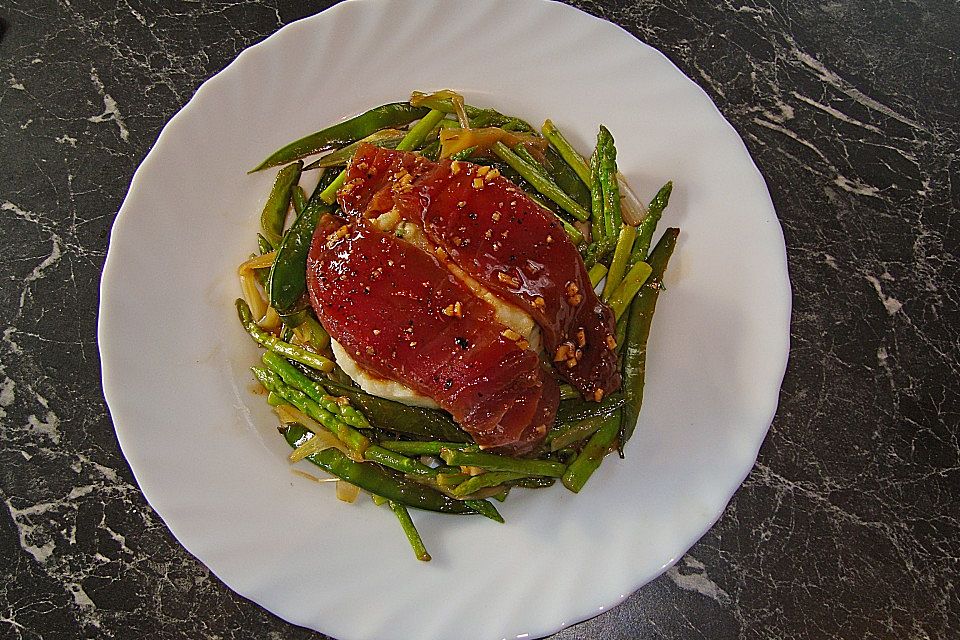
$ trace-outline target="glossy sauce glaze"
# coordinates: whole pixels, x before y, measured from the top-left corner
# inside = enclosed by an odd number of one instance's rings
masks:
[[[442,265],[434,255],[377,228],[368,221],[357,217],[349,220],[327,215],[318,224],[308,259],[307,278],[311,301],[326,329],[365,370],[378,376],[397,381],[438,402],[482,446],[513,453],[527,453],[541,441],[554,418],[559,400],[559,390],[555,379],[520,337],[495,320],[493,306],[477,297]]]
[[[402,218],[420,226],[431,242],[439,248],[441,259],[451,261],[500,297],[529,313],[542,329],[544,347],[558,374],[591,399],[598,401],[620,387],[620,374],[615,351],[615,320],[611,309],[600,301],[591,286],[582,259],[555,216],[527,197],[521,190],[494,169],[473,163],[442,161],[436,164],[414,154],[361,145],[348,167],[345,185],[337,196],[346,215],[372,219],[394,210]]]

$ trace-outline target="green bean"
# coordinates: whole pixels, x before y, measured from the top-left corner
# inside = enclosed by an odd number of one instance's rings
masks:
[[[592,474],[600,465],[604,456],[609,452],[617,438],[621,422],[621,412],[619,411],[605,417],[602,426],[592,436],[579,455],[568,466],[562,478],[563,485],[575,493],[579,492]]]
[[[598,263],[590,267],[588,274],[592,287],[596,288],[597,286],[607,273],[607,267]]]
[[[362,413],[347,403],[342,403],[328,393],[321,384],[311,379],[302,373],[285,359],[272,352],[265,352],[262,357],[263,363],[272,371],[281,377],[284,383],[306,394],[326,410],[336,415],[347,424],[359,428],[367,428],[371,426]]]
[[[563,424],[548,433],[546,441],[551,451],[557,451],[582,440],[590,436],[599,429],[607,418],[607,415],[601,415]]]
[[[267,168],[284,164],[324,151],[344,146],[384,128],[402,126],[424,116],[429,110],[423,107],[414,107],[406,101],[379,106],[364,113],[295,141],[276,151],[257,166],[250,173]]]
[[[466,500],[465,503],[482,515],[500,523],[504,523],[504,519],[494,505],[486,500],[481,500]]]
[[[268,392],[267,401],[270,406],[278,406],[288,404],[283,398],[283,397],[276,393],[271,391],[272,392]]]
[[[637,233],[635,227],[624,224],[620,226],[620,231],[603,290],[602,297],[605,301],[609,301],[614,292],[619,285],[625,274],[635,238]]]
[[[417,559],[421,561],[431,561],[431,556],[427,551],[419,534],[405,506],[397,502],[389,501],[390,508],[396,516]]]
[[[331,360],[303,349],[295,345],[282,341],[259,327],[252,317],[249,306],[242,298],[238,298],[235,303],[241,323],[254,340],[266,348],[280,355],[321,371],[330,371],[334,364]]]
[[[582,181],[578,175],[564,160],[553,147],[548,146],[544,153],[545,157],[544,165],[553,181],[582,207],[588,210],[591,205],[591,191]]]
[[[523,144],[518,144],[511,149],[519,158],[536,170],[539,175],[548,180],[553,181],[544,165],[537,159],[533,155]]]
[[[530,474],[509,472],[497,472],[493,471],[473,476],[458,485],[452,492],[456,496],[460,497],[470,495],[482,489],[489,487],[497,486],[509,481],[517,480],[526,477]]]
[[[658,192],[652,200],[648,208],[648,214],[641,222],[637,229],[637,237],[633,249],[630,261],[630,267],[637,262],[646,260],[654,231],[669,201],[673,185],[669,180]]]
[[[369,439],[345,423],[337,416],[326,410],[304,393],[283,383],[280,377],[271,371],[253,366],[252,371],[257,379],[267,390],[278,394],[297,409],[320,424],[348,446],[353,452],[362,457],[367,448],[371,446]]]
[[[475,466],[491,471],[506,471],[528,475],[537,475],[559,477],[565,471],[565,465],[550,461],[509,457],[485,452],[443,448],[440,453],[440,457],[449,465]]]
[[[442,448],[455,449],[474,447],[474,445],[468,445],[454,442],[432,441],[412,441],[390,440],[382,440],[379,444],[386,449],[407,455],[428,455],[439,456]]]
[[[615,351],[619,354],[622,353],[622,347],[626,341],[626,334],[629,317],[625,314],[617,320],[616,325],[615,341],[617,346]]]
[[[591,171],[583,157],[577,152],[552,122],[551,120],[547,119],[541,128],[542,133],[557,150],[559,154],[563,159],[576,173],[585,186],[590,187],[592,183],[591,175]]]
[[[608,302],[615,315],[618,321],[627,309],[644,282],[646,282],[652,271],[650,266],[645,262],[637,262],[630,270],[616,290],[611,296]]]
[[[303,163],[299,161],[284,167],[278,172],[270,193],[264,205],[260,218],[263,235],[275,246],[280,242],[283,235],[283,230],[291,198],[291,194],[299,179],[302,171]]]
[[[436,126],[445,116],[444,112],[436,110],[430,110],[418,123],[412,127],[400,143],[395,147],[399,151],[412,151],[420,145],[427,133]]]
[[[601,124],[598,136],[598,148],[602,148],[603,152],[600,157],[599,174],[603,197],[604,219],[607,236],[613,236],[621,226],[622,220],[619,185],[617,181],[616,149],[612,134]]]
[[[367,143],[378,147],[394,149],[402,141],[405,135],[402,131],[395,129],[385,129],[374,133],[360,140],[327,154],[305,166],[303,170],[307,171],[316,168],[333,168],[347,165],[361,143]]]
[[[307,203],[307,198],[304,189],[298,185],[292,190],[292,201],[295,213],[298,215],[303,211]]]
[[[609,414],[624,405],[625,399],[621,393],[614,393],[604,398],[600,403],[590,400],[578,399],[562,401],[559,406],[556,417],[556,422],[558,426],[596,416]]]
[[[321,215],[329,211],[329,207],[325,206],[320,200],[312,197],[305,208],[284,235],[269,275],[269,288],[270,305],[279,313],[287,313],[296,308],[306,291],[306,262],[313,235]]]
[[[644,387],[648,336],[659,293],[662,288],[663,275],[676,245],[679,229],[671,228],[665,232],[649,257],[652,273],[631,304],[631,308],[623,350],[623,387],[626,398],[623,422],[619,436],[619,447],[621,451],[634,432],[641,407]]]
[[[492,151],[531,184],[537,191],[557,204],[575,218],[582,221],[588,220],[590,216],[588,212],[565,193],[548,177],[541,174],[533,167],[524,161],[505,145],[501,142],[497,142],[491,147]]]
[[[514,486],[533,489],[549,487],[555,485],[556,479],[552,477],[531,476],[529,477],[519,478],[508,483],[508,486]]]
[[[328,472],[369,492],[409,507],[445,513],[462,514],[472,514],[477,512],[462,501],[454,499],[424,484],[395,475],[381,468],[376,464],[355,462],[335,448],[329,448],[310,455],[306,459]],[[312,436],[306,429],[297,425],[289,425],[284,434],[286,441],[295,448],[301,445]]]

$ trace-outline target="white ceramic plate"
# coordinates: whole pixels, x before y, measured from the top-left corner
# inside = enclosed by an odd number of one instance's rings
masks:
[[[556,3],[495,0],[404,2],[351,1],[278,31],[203,85],[189,104],[172,119],[137,172],[114,227],[102,283],[99,332],[104,389],[123,450],[147,499],[181,542],[231,588],[290,621],[344,639],[434,638],[485,639],[541,636],[610,608],[672,564],[713,524],[752,465],[775,410],[787,356],[790,295],[782,233],[762,179],[738,136],[701,90],[660,54],[615,26]],[[285,458],[289,451],[263,398],[253,395],[249,369],[259,354],[234,317],[235,265],[253,250],[258,212],[274,176],[271,171],[249,176],[244,173],[270,152],[295,138],[384,102],[404,99],[411,90],[460,89],[472,103],[518,114],[537,124],[550,116],[582,150],[589,149],[601,121],[616,135],[621,169],[645,198],[669,178],[677,185],[663,224],[683,228],[653,326],[644,409],[625,461],[609,457],[579,496],[562,489],[516,491],[501,509],[508,523],[501,526],[483,518],[414,513],[434,561],[417,563],[391,513],[363,499],[349,506],[335,500],[332,485],[318,485],[293,474]]]

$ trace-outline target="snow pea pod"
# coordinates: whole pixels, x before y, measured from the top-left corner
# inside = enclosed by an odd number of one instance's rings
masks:
[[[313,235],[320,217],[324,213],[328,212],[332,209],[318,198],[311,198],[306,207],[284,235],[268,277],[270,300],[270,304],[278,313],[285,314],[295,309],[306,291],[306,262]]]
[[[558,186],[583,208],[589,210],[591,203],[591,191],[582,181],[574,169],[570,167],[562,157],[553,148],[548,147],[545,153],[546,162],[544,165],[550,176]]]
[[[276,151],[253,169],[249,173],[291,162],[324,151],[345,146],[384,128],[403,126],[423,116],[430,110],[424,107],[415,107],[406,101],[382,105],[359,115],[304,137],[289,144]]]
[[[453,499],[423,484],[396,476],[384,470],[375,464],[354,462],[336,448],[329,448],[308,456],[306,459],[324,470],[373,494],[407,506],[431,511],[454,514],[473,514],[477,512],[464,502]],[[313,435],[300,425],[292,424],[285,429],[284,436],[290,446],[296,448],[308,440]]]
[[[264,235],[275,246],[280,242],[283,233],[283,229],[293,190],[297,185],[302,171],[303,163],[298,161],[285,167],[279,171],[261,214],[261,227]]]
[[[649,256],[649,264],[652,269],[652,273],[635,297],[631,306],[623,353],[623,388],[626,401],[623,410],[623,418],[620,429],[618,447],[622,455],[623,448],[634,432],[641,407],[644,387],[647,345],[651,324],[662,282],[663,275],[676,245],[679,229],[668,228]]]

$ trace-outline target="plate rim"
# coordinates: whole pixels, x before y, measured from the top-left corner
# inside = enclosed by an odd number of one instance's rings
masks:
[[[117,277],[118,264],[117,251],[112,251],[115,238],[121,236],[132,215],[131,194],[139,188],[153,165],[162,157],[158,150],[183,118],[185,113],[208,93],[213,93],[219,83],[226,82],[247,59],[275,45],[283,33],[309,27],[312,21],[337,18],[336,13],[348,11],[351,6],[375,4],[378,0],[348,0],[316,14],[288,23],[259,42],[243,50],[226,66],[201,84],[193,95],[165,124],[131,178],[124,200],[111,227],[108,249],[102,270],[97,325],[98,350],[101,364],[101,385],[118,441],[141,493],[182,547],[208,568],[228,588],[269,611],[274,611],[254,599],[250,594],[231,585],[183,542],[155,504],[163,501],[152,488],[144,487],[136,469],[127,456],[127,447],[133,446],[126,427],[114,419],[111,404],[118,405],[122,394],[116,372],[110,364],[109,345],[104,339],[110,332],[109,320],[104,313],[111,297],[110,281]],[[765,398],[768,416],[765,428],[757,432],[750,447],[750,463],[746,465],[723,504],[717,507],[691,540],[682,542],[686,551],[715,525],[755,465],[760,449],[776,415],[791,348],[792,292],[785,238],[764,176],[739,133],[723,115],[708,94],[663,53],[638,38],[622,27],[569,5],[553,0],[538,0],[542,4],[551,5],[616,29],[661,59],[698,91],[731,135],[739,142],[744,157],[762,185],[768,206],[779,233],[783,282],[780,319],[784,330],[784,342],[774,398]],[[655,575],[634,579],[629,591],[612,600],[608,599],[603,607],[583,606],[571,618],[550,628],[530,630],[538,634],[553,633],[570,625],[586,620],[620,604],[635,591],[659,576],[682,557],[682,553],[664,564]],[[382,6],[399,2],[381,2]]]

